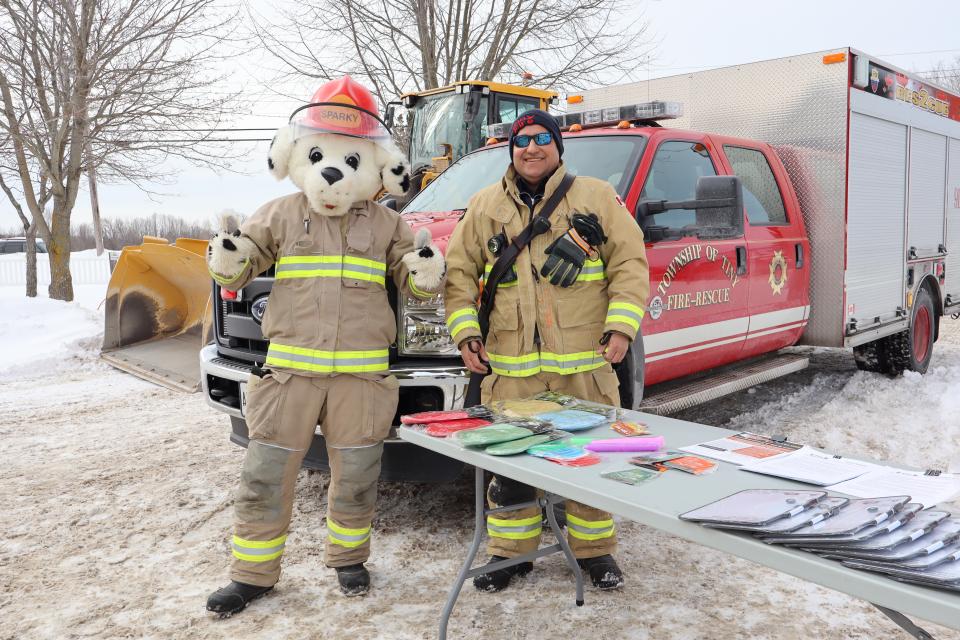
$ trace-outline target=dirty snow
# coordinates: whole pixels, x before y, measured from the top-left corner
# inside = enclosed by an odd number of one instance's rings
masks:
[[[404,640],[436,637],[437,618],[472,532],[472,476],[441,486],[382,483],[372,561],[374,591],[365,598],[345,599],[338,594],[334,574],[322,564],[325,474],[301,473],[284,572],[276,591],[232,619],[216,620],[203,609],[206,594],[225,583],[232,501],[243,450],[229,443],[227,421],[195,395],[187,396],[150,385],[105,366],[94,357],[102,328],[101,287],[78,295],[78,304],[23,299],[21,287],[0,287],[0,333],[4,349],[0,374],[0,481],[6,504],[0,515],[0,638],[378,638]],[[450,624],[451,639],[570,637],[646,639],[672,638],[893,638],[908,637],[868,604],[627,521],[621,521],[619,560],[628,577],[626,590],[610,594],[587,593],[587,606],[574,607],[571,577],[557,557],[538,560],[535,571],[502,594],[481,594],[465,587]],[[812,369],[681,416],[720,426],[778,433],[845,454],[895,458],[918,467],[956,465],[960,376],[960,323],[946,320],[930,374],[892,379],[856,371],[849,353],[811,349]],[[923,624],[937,639],[960,639],[960,632]]]

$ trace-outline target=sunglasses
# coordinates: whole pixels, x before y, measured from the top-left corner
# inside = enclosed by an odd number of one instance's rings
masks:
[[[530,135],[517,135],[514,139],[514,147],[524,148],[528,147],[532,139],[540,148],[550,144],[553,140],[553,135],[549,132],[541,132],[532,136]]]

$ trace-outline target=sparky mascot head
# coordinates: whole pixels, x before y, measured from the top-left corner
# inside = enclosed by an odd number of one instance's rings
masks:
[[[271,144],[268,156],[268,168],[278,180],[287,176],[306,196],[311,207],[317,214],[334,217],[344,215],[353,203],[374,198],[382,188],[396,196],[406,195],[410,188],[410,171],[408,162],[392,141],[388,129],[380,119],[374,98],[367,89],[347,76],[320,86],[308,104],[295,111],[288,125],[278,130]]]

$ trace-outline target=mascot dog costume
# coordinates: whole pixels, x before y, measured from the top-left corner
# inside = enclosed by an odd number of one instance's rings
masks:
[[[265,204],[235,232],[220,231],[209,243],[208,264],[212,277],[227,290],[238,290],[272,265],[276,265],[275,280],[261,327],[270,344],[264,368],[255,367],[248,384],[247,420],[250,436],[236,500],[230,584],[209,596],[207,609],[224,615],[238,612],[277,583],[291,515],[295,480],[318,423],[325,437],[330,465],[325,564],[336,569],[341,592],[359,596],[369,590],[369,575],[363,564],[369,557],[371,530],[382,450],[398,404],[398,381],[388,373],[388,347],[396,338],[396,319],[387,299],[386,278],[392,277],[400,294],[428,298],[442,286],[444,260],[425,229],[415,239],[411,230],[397,213],[371,200],[381,189],[402,196],[410,187],[409,165],[393,144],[388,129],[379,118],[371,93],[348,77],[324,84],[274,137],[267,162],[277,180],[289,176],[300,191]]]

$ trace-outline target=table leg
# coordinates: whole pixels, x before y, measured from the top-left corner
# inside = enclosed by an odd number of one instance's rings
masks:
[[[903,614],[897,611],[872,603],[877,609],[912,636],[918,640],[935,640],[933,636],[913,622]]]
[[[440,623],[439,636],[440,640],[446,640],[446,636],[449,619],[463,585],[467,578],[483,538],[485,530],[485,497],[484,472],[482,468],[476,466],[475,471],[475,527],[474,536],[466,558],[455,581],[444,606]]]
[[[554,503],[561,502],[566,499],[552,494],[547,494],[545,502],[546,506],[545,510],[549,524],[555,535],[567,561],[568,565],[575,576],[576,584],[576,606],[583,606],[584,602],[584,597],[583,593],[584,587],[583,573],[579,566],[566,538],[566,535],[562,532],[556,519],[556,515],[553,508]]]

